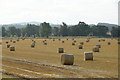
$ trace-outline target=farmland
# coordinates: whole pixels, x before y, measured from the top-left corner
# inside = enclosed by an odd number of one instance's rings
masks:
[[[87,38],[75,38],[76,42],[75,45],[72,45],[73,40],[70,37],[68,40],[65,38],[60,39],[62,40],[54,39],[33,39],[36,43],[35,47],[33,48],[30,46],[32,42],[32,40],[30,39],[26,39],[24,40],[20,39],[17,42],[16,39],[12,39],[16,41],[16,42],[17,43],[10,42],[10,39],[3,39],[2,42],[2,65],[3,73],[6,73],[13,76],[27,78],[117,78],[118,76],[118,43],[117,39],[104,38],[105,40],[106,41],[101,41],[102,38],[91,38],[89,42],[86,42]],[[72,54],[74,55],[74,64],[72,65],[62,65],[61,62],[61,55],[65,53]],[[84,58],[84,52],[92,52],[92,48],[97,45],[101,45],[100,52],[93,52],[93,61],[85,61]],[[9,48],[6,47],[6,41],[8,41],[10,45],[15,47],[15,51],[10,51]],[[64,53],[58,53],[58,48],[64,48]],[[83,47],[83,49],[79,49],[78,46],[81,43],[79,42],[84,42]],[[43,43],[43,40],[46,40],[47,44],[48,45],[44,45]],[[111,42],[110,46],[109,44],[108,46],[108,42]],[[101,40],[100,43],[98,40]],[[64,43],[60,42],[63,41],[64,41]]]

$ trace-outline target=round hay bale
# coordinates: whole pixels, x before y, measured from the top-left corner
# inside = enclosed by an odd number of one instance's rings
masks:
[[[7,48],[11,47],[10,46],[10,44],[7,44]]]
[[[86,40],[86,42],[90,42],[90,40]]]
[[[12,42],[12,40],[9,41]]]
[[[47,45],[47,43],[45,42],[42,44]]]
[[[41,41],[44,43],[46,41]]]
[[[102,39],[102,41],[105,41],[105,39]]]
[[[81,45],[84,45],[84,42],[80,42]]]
[[[31,46],[31,48],[34,48],[35,47],[35,43],[32,43]]]
[[[20,39],[17,39],[17,43],[19,40]]]
[[[64,41],[60,41],[63,43],[64,43]]]
[[[86,38],[90,40],[92,38]]]
[[[7,44],[10,42],[6,41],[6,45]]]
[[[118,41],[118,44],[120,44],[120,41]]]
[[[84,52],[84,59],[85,61],[89,60],[93,60],[93,53],[91,52]]]
[[[33,40],[32,43],[36,43],[37,42]]]
[[[101,48],[101,45],[96,45],[96,47]]]
[[[81,45],[78,46],[79,49],[83,49],[83,46]]]
[[[58,53],[64,53],[64,48],[58,48]]]
[[[120,41],[120,39],[117,40]]]
[[[61,63],[64,65],[73,65],[74,63],[74,58],[73,54],[63,54],[61,57]]]
[[[13,43],[16,43],[16,41],[13,41]]]
[[[9,47],[10,51],[15,51],[15,47],[13,46],[11,46]]]
[[[75,40],[72,42],[76,43],[78,41]]]
[[[108,42],[108,45],[111,45],[111,42]]]
[[[25,40],[25,38],[22,38],[22,40]]]
[[[55,39],[52,40],[55,41]]]
[[[72,45],[75,45],[74,41],[73,43],[72,41]]]
[[[101,40],[98,40],[99,43]]]
[[[61,41],[61,39],[57,39],[60,41]]]
[[[94,48],[93,46],[93,52],[99,52],[99,48],[95,46]]]
[[[68,39],[69,38],[65,39],[68,40]]]

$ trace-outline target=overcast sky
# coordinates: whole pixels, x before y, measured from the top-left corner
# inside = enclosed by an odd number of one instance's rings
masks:
[[[68,24],[76,24],[80,21],[83,21],[87,23],[88,24],[96,24],[99,22],[104,22],[109,23],[118,24],[118,1],[120,0],[0,0],[0,24],[7,24],[11,23],[26,22],[33,21],[44,22],[44,21],[56,24],[62,24],[60,23],[65,22]]]

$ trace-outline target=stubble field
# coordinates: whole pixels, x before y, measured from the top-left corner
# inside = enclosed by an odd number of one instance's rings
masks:
[[[36,43],[35,48],[31,48],[32,39],[26,39],[25,40],[19,39],[20,40],[15,42],[17,43],[10,42],[11,41],[7,39],[3,39],[2,42],[2,63],[3,75],[10,75],[14,77],[31,78],[117,78],[118,76],[118,41],[115,39],[105,38],[105,41],[99,41],[101,42],[97,41],[102,39],[100,38],[92,38],[91,37],[90,42],[86,42],[87,38],[75,38],[76,42],[77,43],[73,46],[72,44],[73,40],[71,39],[66,40],[66,39],[62,39],[60,41],[56,38],[54,42],[53,39],[47,39],[46,38],[47,45],[44,45],[42,41],[46,39],[33,39],[37,42]],[[61,62],[61,56],[63,53],[58,53],[57,49],[61,47],[64,48],[65,53],[72,54],[74,55],[74,64],[72,65],[62,65]],[[84,61],[84,52],[92,52],[92,48],[98,44],[101,45],[100,52],[93,52],[94,58],[94,60],[92,61]],[[6,47],[6,41],[9,41],[10,46],[15,46],[15,51],[10,51],[9,48]],[[78,44],[79,46],[80,42],[84,42],[83,49],[78,49]],[[106,44],[111,41],[111,45]],[[63,40],[64,40],[64,43],[61,42]]]

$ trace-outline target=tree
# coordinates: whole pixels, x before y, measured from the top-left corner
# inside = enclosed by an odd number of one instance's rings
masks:
[[[24,31],[26,32],[23,34],[27,34],[25,35],[29,37],[31,36],[37,34],[35,35],[39,35],[39,26],[38,26],[31,24],[27,24],[27,25]]]
[[[24,37],[26,33],[25,28],[21,28],[21,37]]]
[[[91,27],[91,31],[93,34],[93,36],[100,36],[100,37],[104,36],[104,37],[108,35],[106,34],[108,31],[108,27],[104,26],[96,25],[98,26],[95,25]]]
[[[12,36],[16,35],[17,31],[16,27],[12,26],[8,28],[8,32],[9,34],[7,35]]]
[[[41,23],[40,26],[40,33],[41,37],[47,37],[48,38],[51,34],[52,29],[49,23],[43,22],[45,23]]]
[[[60,35],[63,36],[68,36],[68,30],[67,26],[64,22],[61,24],[64,24],[60,26]]]
[[[59,36],[59,28],[58,27],[54,27],[52,30],[53,35],[55,36]]]
[[[83,22],[80,22],[76,25],[72,26],[68,28],[69,32],[69,35],[72,36],[85,36],[89,35],[90,31],[90,28],[88,24],[87,26],[87,24]]]
[[[16,31],[16,36],[20,37],[21,35],[21,29],[17,28]]]
[[[7,35],[5,27],[2,26],[1,28],[2,30],[2,37],[8,36]]]
[[[116,27],[113,27],[111,31],[111,35],[114,37],[120,37],[120,26]]]

